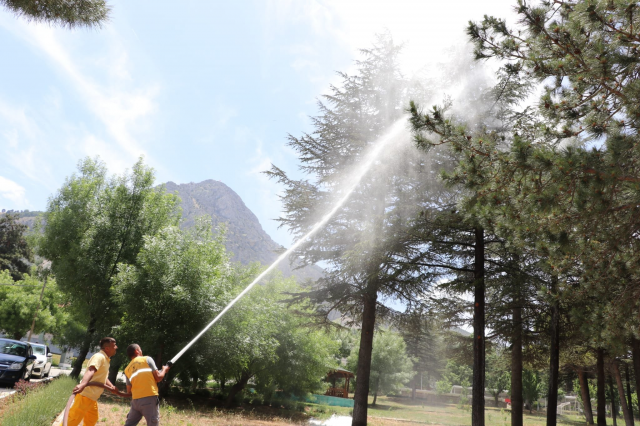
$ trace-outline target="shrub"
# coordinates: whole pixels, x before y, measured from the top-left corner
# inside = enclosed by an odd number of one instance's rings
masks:
[[[436,382],[436,393],[439,395],[447,394],[451,392],[452,384],[446,380],[441,380]]]
[[[22,395],[25,395],[43,386],[44,384],[42,383],[28,382],[21,379],[13,386],[15,390]]]

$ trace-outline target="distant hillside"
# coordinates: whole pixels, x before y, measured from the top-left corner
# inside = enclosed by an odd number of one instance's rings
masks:
[[[221,181],[207,180],[199,183],[177,184],[169,181],[165,185],[168,192],[178,194],[182,200],[182,220],[181,227],[186,228],[193,226],[196,218],[205,215],[211,216],[214,227],[221,223],[227,223],[227,250],[233,254],[232,260],[245,264],[258,261],[265,265],[271,264],[278,256],[276,252],[281,248],[262,228],[257,218],[236,193]],[[293,271],[286,259],[279,267],[285,276],[294,275],[302,280],[309,278],[314,280],[322,276],[322,269],[314,266]]]
[[[6,211],[3,208],[0,212],[0,216],[7,214],[14,214],[19,216],[18,222],[27,225],[31,230],[34,227],[37,217],[44,212],[40,211],[32,211],[26,210],[22,211],[16,210],[17,211],[11,210]]]

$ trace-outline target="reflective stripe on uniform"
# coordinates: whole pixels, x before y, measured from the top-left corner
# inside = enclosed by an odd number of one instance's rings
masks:
[[[138,370],[129,377],[129,379],[130,383],[132,379],[136,376],[141,373],[147,372],[151,372],[154,371],[150,368],[144,368]]]

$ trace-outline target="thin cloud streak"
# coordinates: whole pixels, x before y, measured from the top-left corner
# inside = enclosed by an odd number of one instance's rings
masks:
[[[132,77],[131,66],[127,62],[127,49],[113,29],[105,30],[107,37],[107,52],[100,58],[91,62],[86,71],[82,69],[79,63],[61,41],[56,29],[47,26],[7,19],[0,16],[0,25],[15,36],[25,41],[38,51],[45,54],[69,81],[69,85],[77,92],[86,108],[103,126],[108,138],[104,141],[96,132],[88,131],[80,124],[79,132],[85,135],[77,138],[78,143],[85,145],[71,149],[90,154],[104,156],[109,165],[120,171],[129,166],[140,156],[151,157],[135,135],[136,131],[146,129],[143,120],[151,116],[157,109],[155,99],[159,91],[158,85],[146,83],[143,87],[137,85]],[[78,124],[74,119],[64,118],[64,126],[78,128]],[[106,70],[108,74],[105,78],[91,78]],[[118,160],[112,165],[108,158]],[[57,136],[49,134],[49,141]],[[95,147],[101,147],[100,151],[95,151]],[[103,79],[109,83],[102,83]]]
[[[129,93],[119,88],[105,88],[93,82],[78,69],[66,50],[59,43],[54,32],[51,28],[39,25],[30,25],[26,28],[36,45],[46,53],[65,72],[84,99],[89,108],[102,123],[121,148],[133,158],[146,154],[145,150],[141,147],[131,133],[130,128],[137,120],[149,114],[156,109],[152,99],[157,89],[150,89]],[[127,73],[120,67],[114,68],[121,77],[129,77]]]

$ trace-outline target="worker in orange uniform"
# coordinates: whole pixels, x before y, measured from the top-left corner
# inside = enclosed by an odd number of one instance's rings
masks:
[[[157,383],[162,381],[169,367],[165,366],[159,371],[152,357],[143,356],[140,346],[136,344],[132,344],[127,347],[127,356],[132,360],[125,370],[127,393],[131,393],[132,400],[131,407],[126,419],[125,426],[133,426],[138,425],[143,416],[145,418],[148,426],[159,426],[159,395]]]
[[[116,353],[117,349],[116,340],[110,337],[101,338],[99,345],[101,350],[90,358],[88,365],[81,381],[73,390],[75,396],[73,404],[69,411],[68,426],[77,426],[83,421],[83,426],[94,426],[99,419],[98,406],[97,400],[104,391],[102,387],[91,386],[87,387],[88,382],[93,382],[104,383],[106,387],[114,392],[115,388],[108,379],[109,368],[111,359]]]

